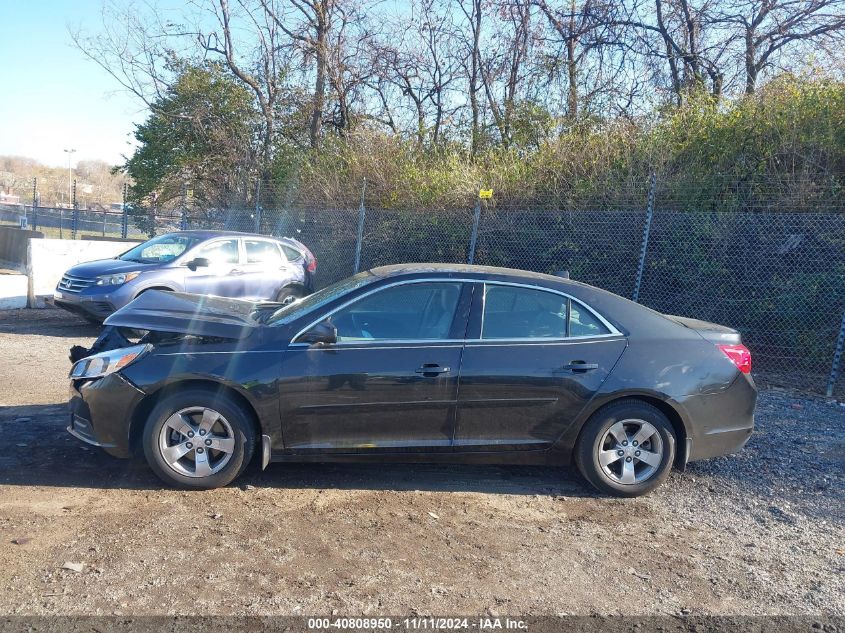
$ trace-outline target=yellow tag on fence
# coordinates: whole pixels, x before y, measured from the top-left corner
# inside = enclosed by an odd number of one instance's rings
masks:
[[[479,190],[479,198],[482,199],[491,199],[493,195],[493,190],[491,189],[483,189]]]

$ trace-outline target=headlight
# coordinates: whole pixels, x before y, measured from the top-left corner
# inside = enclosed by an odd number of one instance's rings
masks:
[[[97,278],[96,285],[102,286],[117,285],[121,285],[134,279],[140,274],[139,270],[134,272],[122,273],[118,274],[98,276]]]
[[[149,351],[151,345],[141,344],[134,346],[106,351],[81,359],[74,364],[70,373],[69,377],[75,379],[100,377],[110,374],[127,366]]]

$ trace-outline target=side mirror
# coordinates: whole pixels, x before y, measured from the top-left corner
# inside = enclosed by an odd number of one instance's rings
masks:
[[[190,270],[195,271],[200,267],[210,267],[210,262],[207,258],[201,257],[197,257],[187,263],[187,266]]]
[[[296,341],[313,345],[329,345],[337,342],[337,330],[330,320],[326,320],[319,323],[301,335]]]

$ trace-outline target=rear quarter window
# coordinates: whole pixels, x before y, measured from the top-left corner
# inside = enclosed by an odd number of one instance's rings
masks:
[[[283,244],[281,246],[282,250],[287,258],[289,262],[295,262],[302,259],[303,257],[302,253],[291,247]]]
[[[594,336],[607,334],[611,333],[606,326],[591,312],[581,304],[574,300],[571,302],[570,317],[570,336],[574,337],[583,336]]]

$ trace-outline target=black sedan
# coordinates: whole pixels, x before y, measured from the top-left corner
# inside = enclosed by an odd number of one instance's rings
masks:
[[[661,314],[601,289],[557,277],[510,269],[457,265],[410,264],[378,268],[355,275],[288,306],[150,290],[108,318],[102,336],[71,369],[71,434],[120,458],[142,453],[155,473],[169,484],[193,489],[228,485],[255,458],[262,462],[383,460],[574,465],[599,491],[622,496],[644,495],[666,479],[672,467],[739,450],[752,434],[756,389],[750,374],[751,359],[736,330],[706,322]]]

